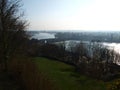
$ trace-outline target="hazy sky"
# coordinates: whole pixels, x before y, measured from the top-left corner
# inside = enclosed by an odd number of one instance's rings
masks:
[[[23,9],[24,7],[26,14],[27,18],[30,23],[30,25],[29,29],[32,30],[120,30],[120,0],[23,0],[24,5]]]

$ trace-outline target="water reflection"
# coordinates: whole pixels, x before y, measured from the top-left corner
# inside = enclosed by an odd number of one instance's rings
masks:
[[[35,34],[31,37],[39,40],[44,39],[50,39],[55,38],[54,34],[48,33],[39,33]]]

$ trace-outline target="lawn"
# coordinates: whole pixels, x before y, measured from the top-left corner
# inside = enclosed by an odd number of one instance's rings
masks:
[[[106,90],[105,85],[105,83],[101,81],[95,80],[92,79],[85,76],[78,74],[80,73],[75,72],[75,67],[66,64],[61,62],[48,59],[47,58],[37,57],[38,58],[34,58],[34,60],[38,67],[40,71],[40,72],[44,73],[44,75],[48,77],[54,84],[55,86],[59,88],[59,90]]]

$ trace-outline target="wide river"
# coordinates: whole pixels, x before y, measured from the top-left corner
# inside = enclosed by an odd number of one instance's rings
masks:
[[[103,46],[107,46],[108,49],[113,50],[120,55],[120,43],[113,43],[101,42]],[[34,35],[31,37],[39,40],[44,39],[48,39],[55,38],[55,35],[51,33],[38,33]],[[73,42],[78,43],[81,41],[73,40],[72,39]],[[70,41],[64,41],[68,44],[71,40],[68,40]],[[117,63],[120,65],[120,62]],[[86,42],[89,43],[89,41]]]
[[[49,33],[38,33],[34,35],[31,37],[39,40],[44,39],[52,39],[53,38],[54,40],[55,36],[56,35]],[[120,54],[120,43],[110,43],[102,42],[103,45],[108,47],[110,49],[114,49],[114,51]],[[75,40],[77,41],[73,40],[73,42],[79,43],[79,41]],[[68,43],[71,41],[66,41]]]

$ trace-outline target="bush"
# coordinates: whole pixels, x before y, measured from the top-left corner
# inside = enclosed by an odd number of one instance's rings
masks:
[[[107,90],[120,90],[120,79],[117,80],[113,82],[113,83],[108,85]]]

